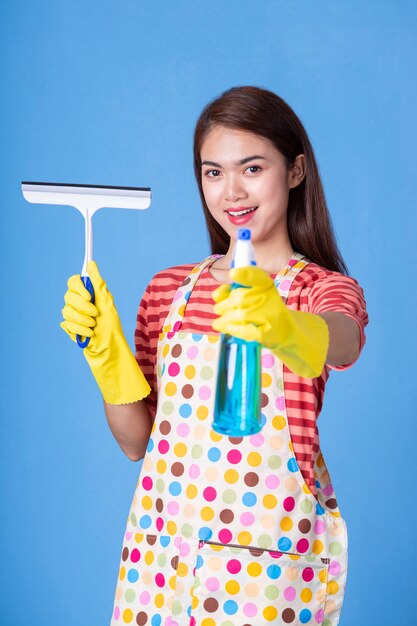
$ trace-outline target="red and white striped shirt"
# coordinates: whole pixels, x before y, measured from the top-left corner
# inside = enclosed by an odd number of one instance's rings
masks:
[[[363,291],[356,280],[340,273],[328,270],[311,262],[298,272],[291,285],[286,304],[290,310],[298,310],[316,314],[331,311],[342,312],[356,321],[360,330],[360,355],[366,340],[364,329],[369,322]],[[349,369],[356,360],[351,363],[339,366],[326,365],[318,378],[303,378],[293,373],[284,365],[283,369],[285,398],[290,432],[295,456],[302,474],[312,493],[316,494],[313,470],[319,446],[319,437],[317,422],[323,403],[325,385],[331,369],[338,370]],[[136,359],[151,387],[152,391],[146,401],[153,418],[156,411],[156,359],[158,339],[177,289],[196,264],[172,267],[157,273],[148,284],[139,307],[135,332]],[[197,280],[186,308],[181,330],[185,332],[206,333],[215,333],[210,324],[215,317],[212,293],[219,284],[206,266]]]

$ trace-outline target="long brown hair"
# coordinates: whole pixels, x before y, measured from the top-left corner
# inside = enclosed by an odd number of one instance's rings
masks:
[[[285,159],[288,167],[292,166],[297,155],[305,154],[306,173],[303,180],[297,187],[290,189],[287,213],[287,223],[289,238],[293,249],[304,255],[310,260],[328,269],[348,275],[348,269],[338,248],[326,202],[324,192],[313,149],[307,134],[299,118],[286,102],[273,92],[254,86],[236,86],[224,92],[205,107],[197,121],[194,132],[194,169],[208,229],[212,253],[225,254],[229,248],[230,237],[212,216],[207,206],[202,188],[201,149],[206,136],[214,126],[223,126],[228,128],[251,132],[270,140]]]

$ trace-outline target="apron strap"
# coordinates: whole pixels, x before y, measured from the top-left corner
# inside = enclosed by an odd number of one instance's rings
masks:
[[[310,262],[308,258],[300,253],[294,252],[286,267],[278,272],[275,277],[274,282],[284,303],[286,302],[291,285],[296,275]]]
[[[185,312],[185,309],[195,284],[204,268],[223,255],[215,254],[205,258],[202,262],[195,266],[179,286],[171,304],[170,310],[164,324],[162,332],[168,332],[168,338],[170,337],[170,333],[175,333],[180,329]]]

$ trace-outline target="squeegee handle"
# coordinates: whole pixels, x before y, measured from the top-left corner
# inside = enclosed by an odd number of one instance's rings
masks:
[[[81,279],[85,287],[89,292],[91,295],[91,301],[94,305],[95,299],[94,289],[90,279],[88,276],[81,276]],[[83,342],[81,338],[77,333],[76,337],[77,343],[80,348],[85,348],[88,344],[90,340],[91,339],[87,336]]]

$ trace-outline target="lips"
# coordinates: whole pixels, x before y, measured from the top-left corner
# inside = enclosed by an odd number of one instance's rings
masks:
[[[235,225],[240,225],[248,222],[252,217],[256,211],[258,207],[256,206],[254,207],[239,207],[235,209],[230,209],[226,211],[228,215],[230,221]]]

